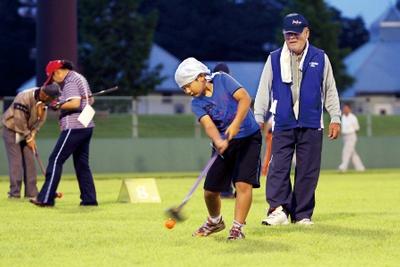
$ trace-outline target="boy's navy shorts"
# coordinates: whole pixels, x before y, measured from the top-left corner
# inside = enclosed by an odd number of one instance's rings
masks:
[[[250,184],[255,188],[260,188],[260,168],[261,160],[260,155],[262,143],[262,139],[260,131],[257,132],[247,137],[235,139],[232,139],[229,143],[228,149],[224,153],[222,159],[219,155],[207,174],[204,185],[204,189],[213,192],[220,192],[225,191],[232,183],[243,182]]]

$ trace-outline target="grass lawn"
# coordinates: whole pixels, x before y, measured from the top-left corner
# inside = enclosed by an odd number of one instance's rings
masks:
[[[6,195],[8,187],[7,177],[0,177],[0,262],[1,266],[223,266],[399,266],[400,258],[400,170],[377,170],[364,173],[339,174],[334,172],[322,172],[317,192],[317,204],[314,216],[315,225],[311,227],[292,225],[277,227],[267,227],[260,224],[265,215],[264,178],[262,188],[255,190],[253,205],[245,227],[246,239],[232,242],[226,242],[228,229],[207,238],[194,238],[190,235],[205,220],[206,210],[202,197],[202,190],[198,190],[184,209],[188,219],[171,230],[166,229],[163,225],[165,219],[163,211],[172,205],[179,203],[192,185],[197,174],[193,173],[179,174],[103,174],[95,176],[100,207],[79,207],[79,192],[77,183],[72,175],[64,177],[59,188],[65,195],[54,208],[38,208],[23,200],[7,200]],[[125,204],[116,202],[122,178],[140,177],[156,177],[162,203],[152,204]],[[232,221],[234,200],[224,200],[222,209],[225,220],[229,228]]]

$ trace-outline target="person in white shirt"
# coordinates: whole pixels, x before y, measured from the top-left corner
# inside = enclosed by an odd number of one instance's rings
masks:
[[[356,150],[357,136],[356,132],[360,129],[357,117],[352,113],[351,107],[347,104],[345,104],[342,109],[343,114],[342,117],[342,135],[344,146],[343,144],[342,157],[342,161],[338,168],[342,172],[347,171],[349,164],[350,158],[355,168],[358,171],[365,171],[365,168]]]

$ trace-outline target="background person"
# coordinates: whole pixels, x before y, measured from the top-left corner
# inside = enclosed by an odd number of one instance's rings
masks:
[[[24,184],[24,197],[31,198],[36,196],[38,192],[37,187],[37,173],[35,165],[34,155],[36,148],[35,138],[40,128],[46,120],[47,114],[47,109],[46,105],[58,97],[60,93],[60,89],[59,85],[54,83],[46,86],[32,88],[17,94],[12,103],[3,115],[2,119],[3,131],[3,139],[8,160],[8,164],[10,183],[10,190],[8,193],[8,198],[20,198],[22,181]]]
[[[255,102],[255,114],[257,122],[262,126],[269,106],[269,96],[271,95],[271,111],[274,119],[273,126],[272,154],[266,184],[266,197],[270,207],[267,211],[267,217],[261,222],[266,225],[275,225],[288,224],[288,214],[293,222],[305,225],[313,224],[311,219],[315,205],[315,193],[320,171],[323,134],[323,107],[325,106],[331,117],[328,135],[329,139],[336,139],[340,132],[340,109],[339,100],[331,65],[327,55],[321,50],[308,43],[310,32],[307,21],[301,14],[293,13],[284,17],[283,24],[283,33],[285,40],[283,47],[271,53],[263,69]],[[296,150],[296,162],[294,184],[292,189],[290,175],[292,158]]]
[[[80,205],[85,206],[97,206],[96,192],[92,174],[89,165],[89,148],[94,126],[93,120],[85,127],[78,119],[84,107],[88,104],[92,104],[93,98],[89,98],[91,92],[86,78],[74,70],[73,64],[67,60],[55,60],[49,62],[46,68],[46,73],[48,77],[46,84],[51,80],[62,85],[62,92],[60,98],[60,102],[54,106],[61,111],[59,121],[61,129],[61,133],[55,146],[50,156],[46,172],[46,179],[36,199],[31,199],[32,203],[39,206],[54,206],[56,194],[56,190],[61,179],[62,167],[65,161],[72,155],[76,175],[78,180],[81,200]]]
[[[365,171],[365,168],[356,150],[357,136],[357,132],[360,128],[357,117],[353,114],[350,105],[344,104],[342,109],[343,113],[342,118],[342,136],[343,140],[342,161],[339,167],[339,171],[343,172],[347,171],[349,164],[350,158],[355,168],[358,171]]]
[[[184,90],[185,94],[192,96],[192,110],[205,130],[218,153],[224,157],[218,157],[207,174],[204,185],[204,196],[209,215],[205,223],[193,233],[193,236],[207,236],[225,229],[225,224],[221,215],[221,205],[220,192],[226,190],[233,180],[236,190],[236,198],[233,224],[229,233],[228,240],[244,239],[243,227],[252,203],[252,189],[259,187],[260,152],[262,140],[259,128],[250,109],[251,99],[246,90],[235,80],[229,75],[223,72],[215,73],[210,77],[210,70],[203,64],[194,58],[186,58],[178,67],[175,74],[175,79],[178,85]]]

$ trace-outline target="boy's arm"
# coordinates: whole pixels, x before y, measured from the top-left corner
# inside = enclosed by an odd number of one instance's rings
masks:
[[[234,138],[238,133],[240,129],[240,126],[243,121],[247,115],[248,112],[251,104],[251,99],[247,91],[243,88],[239,88],[233,95],[233,97],[237,100],[238,104],[236,115],[234,119],[227,129],[226,128],[225,135],[226,135],[228,140],[230,140]]]
[[[209,115],[204,115],[204,116],[200,118],[200,123],[203,127],[207,135],[212,141],[219,154],[223,154],[226,149],[228,146],[228,140],[223,139],[220,134],[217,128]]]
[[[68,101],[63,103],[60,107],[60,109],[67,110],[74,110],[79,108],[81,103],[81,99],[79,98],[72,98]]]

